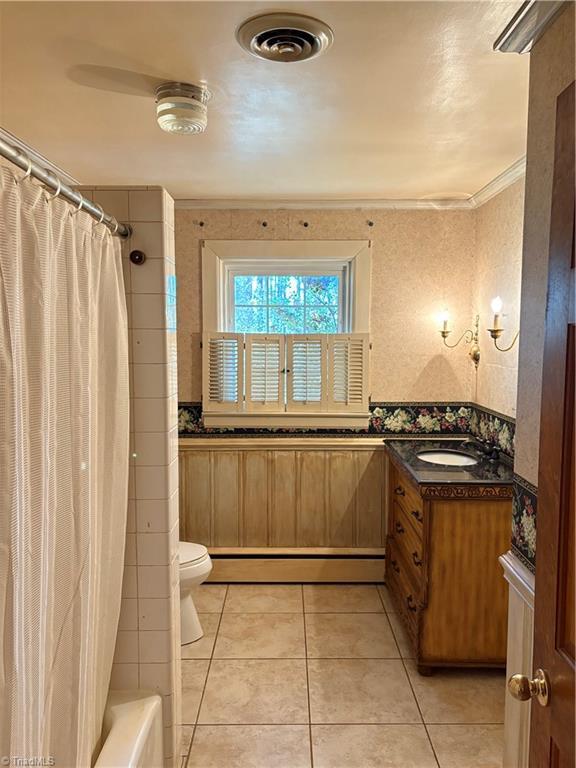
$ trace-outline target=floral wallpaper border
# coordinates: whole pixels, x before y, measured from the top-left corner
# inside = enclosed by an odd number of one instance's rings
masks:
[[[536,542],[537,532],[536,527],[537,505],[537,488],[515,473],[513,487],[512,520],[512,536],[511,549],[518,558],[531,572],[535,573],[536,557]]]
[[[515,424],[514,420],[497,413],[470,403],[372,403],[370,407],[371,416],[368,427],[361,429],[317,429],[283,428],[206,428],[203,423],[201,403],[179,403],[179,435],[184,437],[232,434],[245,436],[294,434],[316,436],[388,434],[435,435],[473,435],[494,444],[506,455],[513,459]]]

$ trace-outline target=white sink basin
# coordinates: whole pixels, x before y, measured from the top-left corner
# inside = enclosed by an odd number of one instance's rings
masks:
[[[430,450],[428,451],[422,451],[417,454],[418,458],[427,463],[454,466],[469,466],[477,464],[478,460],[468,454],[453,450]]]

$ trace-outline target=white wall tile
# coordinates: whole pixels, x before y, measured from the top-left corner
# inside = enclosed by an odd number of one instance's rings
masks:
[[[164,213],[163,189],[154,189],[152,190],[131,190],[129,193],[130,217],[130,222],[162,222]]]
[[[139,630],[171,630],[170,601],[165,598],[156,599],[148,598],[139,598],[138,604],[139,622]]]
[[[122,598],[137,598],[137,575],[136,566],[125,564],[123,574]]]
[[[136,663],[113,663],[112,668],[110,688],[113,690],[136,690],[139,686],[139,665]]]
[[[139,661],[138,650],[138,631],[129,631],[119,630],[117,634],[114,658],[114,663],[136,663]]]
[[[138,630],[138,613],[137,598],[122,598],[121,603],[121,608],[119,622],[119,630]]]
[[[126,533],[134,533],[136,530],[136,508],[134,499],[129,499],[128,502],[127,516],[127,520]],[[171,447],[170,445],[169,449],[170,451]]]
[[[105,213],[109,213],[120,222],[127,222],[129,218],[128,201],[128,191],[124,190],[95,190],[93,194],[93,201],[102,207]]]
[[[139,566],[150,565],[169,565],[171,560],[171,539],[164,531],[157,533],[137,533],[138,559]]]
[[[171,594],[171,575],[169,566],[138,566],[137,572],[138,586],[138,594],[140,598],[165,598],[169,599]]]
[[[155,293],[162,294],[167,293],[166,272],[170,263],[162,259],[148,259],[142,264],[131,264],[130,277],[131,289],[131,293],[146,293],[151,294]]]
[[[173,492],[174,486],[169,484],[169,479],[172,475],[170,468],[162,467],[141,467],[139,466],[135,468],[136,476],[136,494],[137,500],[144,499],[169,499]]]
[[[173,512],[172,508],[173,504],[170,500],[139,500],[137,503],[137,526],[138,532],[147,533],[168,533],[171,529],[174,523],[172,519]],[[140,565],[144,564],[140,562]]]
[[[125,550],[124,564],[127,566],[133,565],[132,566],[136,565],[137,561],[136,550],[136,533],[126,533]]]
[[[132,332],[133,364],[166,364],[168,361],[168,344],[169,340],[167,331],[158,329],[134,329]],[[169,353],[173,355],[172,348]]]
[[[176,390],[174,387],[174,365],[160,364],[135,364],[132,366],[133,370],[133,396],[136,398],[165,398],[177,391],[177,377],[176,380]]]
[[[140,688],[147,689],[155,691],[161,694],[166,693],[171,693],[171,686],[170,663],[146,663],[140,665]]]
[[[136,466],[166,466],[174,459],[174,442],[173,431],[168,435],[164,432],[136,432],[134,439],[134,462]]]
[[[134,329],[164,329],[168,327],[171,320],[166,302],[166,298],[173,300],[173,297],[165,297],[163,294],[139,294],[131,294],[132,318],[131,327]]]
[[[153,432],[158,432],[166,434],[172,427],[169,417],[169,410],[171,406],[169,398],[139,398],[134,400],[134,424],[136,433]]]
[[[141,631],[139,634],[139,658],[141,663],[150,663],[167,662],[171,661],[172,645],[171,631]]]
[[[165,258],[164,248],[167,241],[166,234],[167,229],[163,224],[155,222],[151,223],[147,222],[133,222],[133,233],[131,239],[131,249],[144,251],[147,260]]]

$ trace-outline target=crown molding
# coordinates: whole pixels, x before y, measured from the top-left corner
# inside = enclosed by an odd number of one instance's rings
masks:
[[[181,210],[221,210],[225,209],[246,210],[304,210],[308,209],[385,210],[473,210],[479,207],[519,179],[525,174],[526,158],[522,157],[469,198],[437,199],[309,199],[305,200],[260,198],[175,199],[175,208]]]
[[[491,199],[525,175],[526,171],[526,157],[524,156],[518,160],[477,192],[470,198],[473,204],[472,207],[477,208]]]
[[[48,170],[56,176],[65,184],[69,186],[75,186],[79,185],[79,181],[67,172],[52,162],[28,144],[0,126],[0,138],[16,147],[29,157],[32,161]]]

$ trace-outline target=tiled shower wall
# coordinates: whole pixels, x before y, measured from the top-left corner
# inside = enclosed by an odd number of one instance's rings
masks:
[[[112,689],[146,689],[159,693],[163,700],[165,765],[170,766],[177,764],[180,753],[180,660],[178,528],[178,472],[176,310],[174,248],[174,207],[172,198],[161,188],[96,188],[82,191],[121,221],[129,222],[133,228],[132,238],[123,245],[123,261],[129,320],[131,423],[131,451],[127,533],[121,616],[111,682]],[[134,249],[147,254],[143,265],[131,264],[129,254]]]

